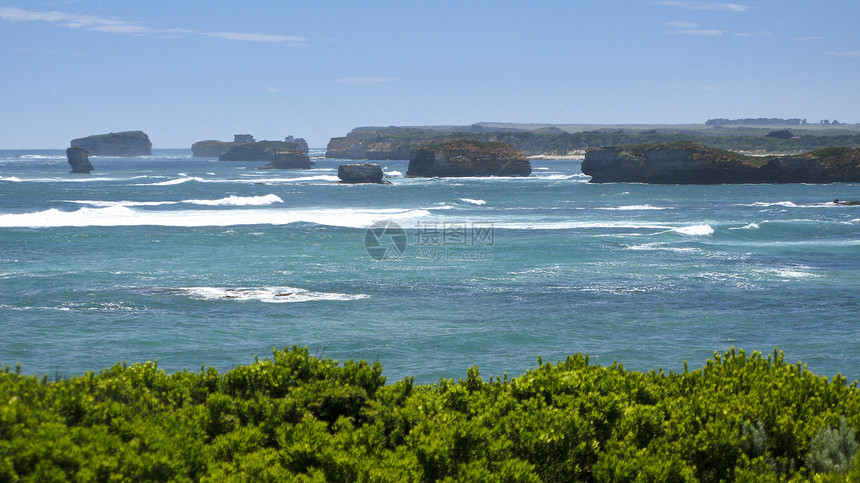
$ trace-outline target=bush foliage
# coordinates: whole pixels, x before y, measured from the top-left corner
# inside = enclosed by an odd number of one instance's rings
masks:
[[[796,480],[846,481],[859,479],[857,430],[860,426],[860,391],[840,376],[829,379],[809,373],[803,364],[787,364],[779,351],[768,356],[732,350],[709,361],[700,369],[678,373],[626,371],[619,363],[608,367],[591,365],[587,356],[579,354],[553,365],[544,363],[514,379],[482,378],[475,366],[459,381],[444,379],[433,385],[415,385],[410,378],[386,385],[380,364],[315,358],[296,346],[221,374],[212,368],[167,374],[152,362],[116,366],[98,373],[56,381],[21,375],[19,369],[0,372],[0,481],[500,481],[771,481]]]

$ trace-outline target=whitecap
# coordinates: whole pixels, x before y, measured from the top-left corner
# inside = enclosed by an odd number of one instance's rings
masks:
[[[674,247],[661,243],[652,242],[638,245],[630,245],[625,248],[636,251],[667,251],[679,253],[697,253],[701,252],[701,249],[692,247]]]
[[[790,201],[782,201],[778,202],[755,202],[751,204],[745,204],[741,206],[758,207],[770,207],[774,206],[789,207],[798,207],[798,205]]]
[[[643,205],[626,205],[615,207],[601,207],[596,209],[605,210],[632,211],[656,210],[660,210],[673,209],[670,207],[663,207],[653,206],[649,204],[645,204]]]
[[[325,292],[316,292],[294,287],[282,286],[280,287],[242,288],[208,287],[185,287],[168,290],[168,293],[173,292],[185,294],[198,299],[213,300],[259,301],[267,303],[288,303],[318,301],[352,301],[370,297],[364,294],[348,294]]]
[[[479,199],[460,198],[460,200],[466,203],[479,206],[486,205],[486,201]]]
[[[430,211],[419,209],[360,209],[344,208],[310,209],[243,208],[220,210],[185,210],[155,211],[139,210],[124,206],[116,205],[105,207],[81,208],[71,212],[52,209],[38,212],[0,215],[0,227],[21,227],[44,228],[54,227],[123,226],[162,226],[185,227],[257,225],[286,225],[296,223],[309,223],[350,228],[365,228],[378,221],[391,220],[401,224],[415,223],[430,215]]]
[[[393,170],[394,171],[385,172],[385,175],[388,176],[403,176],[403,173],[399,171]]]
[[[714,229],[710,225],[704,224],[702,225],[694,225],[682,227],[673,228],[671,230],[684,235],[693,236],[708,236],[714,233]]]
[[[278,196],[274,194],[268,194],[263,196],[258,196],[244,197],[232,195],[228,197],[215,200],[206,200],[198,199],[182,200],[183,203],[211,206],[263,206],[278,203],[283,203],[283,200]]]
[[[759,229],[760,225],[757,223],[750,223],[742,227],[734,227],[728,229],[732,230],[752,230]]]
[[[96,207],[110,207],[121,206],[125,207],[140,206],[156,206],[176,204],[179,202],[171,201],[115,201],[93,200],[63,200],[63,202],[81,204]]]
[[[15,182],[22,182],[22,180],[21,179],[14,176],[10,177],[0,177],[0,181]]]
[[[164,186],[175,185],[184,183],[192,181],[205,182],[202,178],[196,177],[183,177],[181,178],[172,179],[160,182],[143,184],[139,184],[138,186]]]

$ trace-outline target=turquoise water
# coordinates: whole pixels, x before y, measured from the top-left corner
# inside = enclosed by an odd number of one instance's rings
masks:
[[[802,360],[816,373],[860,378],[860,207],[834,206],[831,199],[860,199],[860,184],[800,185],[657,186],[634,184],[588,184],[577,160],[535,160],[530,178],[484,179],[405,179],[406,160],[382,163],[392,184],[348,186],[335,183],[338,160],[317,159],[314,170],[273,171],[216,160],[191,158],[189,150],[161,150],[145,158],[91,158],[97,170],[91,175],[70,175],[63,151],[0,151],[0,364],[21,363],[23,373],[71,375],[120,363],[156,360],[167,371],[213,366],[222,371],[293,344],[309,347],[312,354],[339,359],[379,360],[390,380],[410,375],[423,384],[444,377],[464,378],[467,367],[477,364],[484,375],[518,375],[542,360],[555,361],[577,352],[587,352],[598,365],[620,361],[629,369],[679,369],[687,359],[693,367],[730,346],[767,352],[778,346],[791,361]],[[389,250],[382,261],[377,256],[373,239]]]

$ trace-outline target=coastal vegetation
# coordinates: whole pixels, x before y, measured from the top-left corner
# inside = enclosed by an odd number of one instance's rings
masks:
[[[0,373],[0,481],[225,481],[784,481],[788,480],[847,481],[860,479],[857,430],[860,426],[860,390],[837,374],[831,379],[810,373],[804,364],[786,362],[781,351],[766,355],[730,349],[693,370],[636,372],[616,363],[606,367],[591,364],[587,355],[577,354],[553,365],[538,358],[537,366],[517,377],[482,377],[477,367],[469,368],[465,378],[418,386],[411,377],[388,384],[379,363],[321,359],[295,346],[223,373],[211,368],[167,374],[155,363],[119,364],[100,372],[64,379],[20,375],[20,366]]]
[[[450,131],[402,127],[384,128],[357,128],[344,137],[332,138],[327,147],[326,158],[407,159],[410,148],[457,139],[469,139],[477,141],[502,142],[512,145],[525,155],[564,155],[600,147],[673,142],[691,140],[709,147],[733,151],[763,153],[800,153],[828,147],[841,147],[860,146],[860,134],[846,130],[799,130],[787,138],[784,132],[775,136],[767,135],[775,131],[766,129],[734,128],[717,127],[706,130],[678,129],[652,129],[646,130],[612,129],[577,132],[565,132],[558,129],[479,131],[475,132],[466,130]]]

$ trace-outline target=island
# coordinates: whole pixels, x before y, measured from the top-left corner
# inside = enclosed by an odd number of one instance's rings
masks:
[[[74,139],[70,143],[72,147],[79,147],[85,149],[90,155],[97,156],[110,156],[123,157],[146,156],[151,155],[152,144],[146,134],[141,131],[127,131],[121,132],[95,135]]]
[[[194,157],[218,157],[233,148],[245,144],[251,144],[256,142],[253,135],[249,134],[235,134],[233,142],[227,142],[216,140],[207,140],[195,142],[191,148]],[[284,141],[286,143],[295,144],[297,148],[305,154],[308,154],[309,150],[307,143],[303,138],[295,138],[292,136],[287,136]]]
[[[798,155],[784,156],[764,156],[756,157],[704,146],[692,141],[605,147],[587,150],[582,166],[583,173],[592,177],[591,183],[632,182],[663,184],[783,183],[811,183],[860,182],[860,147],[826,148]]]
[[[414,148],[411,152],[406,177],[469,177],[492,176],[528,176],[532,173],[529,160],[515,148],[509,144],[496,142],[483,142],[471,140],[455,140],[432,145]]]
[[[250,143],[244,143],[234,146],[219,156],[219,161],[244,161],[248,162],[265,161],[270,163],[262,167],[269,169],[309,169],[313,164],[308,157],[295,142],[290,143],[281,141],[259,141]]]

